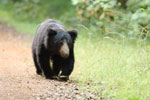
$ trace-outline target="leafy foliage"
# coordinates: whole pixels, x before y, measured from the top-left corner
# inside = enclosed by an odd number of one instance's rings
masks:
[[[150,14],[149,16],[150,10],[150,1],[148,0],[72,0],[74,5],[78,6],[77,7],[78,18],[87,26],[88,26],[94,25],[96,27],[96,31],[106,35],[118,36],[122,38],[123,38],[126,36],[132,39],[140,36],[142,38],[147,38],[148,34],[150,30],[148,22],[149,24],[150,20]],[[87,23],[84,22],[88,22],[88,25],[87,25]],[[90,25],[89,23],[90,21]]]

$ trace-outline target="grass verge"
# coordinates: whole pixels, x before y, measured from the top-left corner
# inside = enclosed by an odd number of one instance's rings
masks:
[[[75,49],[76,59],[76,66],[74,72],[72,76],[74,80],[78,81],[84,87],[88,85],[92,91],[96,91],[104,100],[149,100],[150,98],[150,49],[150,45],[148,45],[143,42],[138,42],[138,40],[133,44],[127,41],[118,43],[111,40],[101,39],[95,41],[94,38],[84,38],[84,36],[79,36],[79,38],[77,41]]]

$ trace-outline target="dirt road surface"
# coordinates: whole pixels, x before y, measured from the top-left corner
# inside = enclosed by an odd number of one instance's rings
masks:
[[[48,80],[40,76],[36,76],[35,70],[32,59],[31,50],[31,45],[32,37],[30,36],[24,35],[20,35],[12,28],[5,24],[0,23],[0,100],[96,100],[96,98],[95,94],[88,92],[79,91],[77,84],[78,83],[70,82],[61,82],[52,80]]]

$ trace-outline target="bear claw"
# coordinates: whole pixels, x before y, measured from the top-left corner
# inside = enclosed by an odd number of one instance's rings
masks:
[[[60,78],[57,80],[61,81],[65,81],[69,80],[69,76],[65,76],[63,75],[58,77]]]

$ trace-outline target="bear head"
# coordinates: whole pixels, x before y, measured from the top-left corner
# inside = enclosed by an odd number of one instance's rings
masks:
[[[75,40],[77,37],[77,31],[75,30],[66,31],[62,31],[58,32],[58,31],[52,29],[48,29],[48,47],[49,51],[53,53],[54,54],[60,55],[62,58],[68,58],[70,54],[70,51],[73,50]]]

